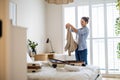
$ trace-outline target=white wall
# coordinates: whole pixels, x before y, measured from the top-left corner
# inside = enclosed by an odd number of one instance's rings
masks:
[[[26,27],[28,29],[27,32],[27,38],[32,40],[33,41],[38,42],[39,45],[37,47],[37,51],[38,53],[46,51],[45,50],[45,42],[46,36],[45,38],[46,32],[46,26],[45,28],[46,24],[45,17],[46,17],[45,13],[46,9],[44,8],[46,8],[44,0],[10,0],[17,4],[17,25]]]
[[[47,37],[50,38],[50,39],[52,42],[53,47],[55,52],[58,53],[63,53],[63,32],[62,17],[62,6],[61,5],[47,4],[47,12],[46,17],[47,15],[46,21],[47,19],[47,25],[46,29]],[[50,47],[51,46],[47,45],[47,51],[50,52]]]

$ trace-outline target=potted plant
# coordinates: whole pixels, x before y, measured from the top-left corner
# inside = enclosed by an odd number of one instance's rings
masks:
[[[28,39],[28,44],[32,51],[32,53],[35,53],[32,55],[36,55],[36,46],[39,44],[35,42]]]
[[[117,18],[116,19],[115,30],[115,34],[118,35],[120,35],[120,16]],[[117,50],[116,53],[117,51],[117,56],[120,60],[120,42],[118,42],[117,46]],[[120,14],[120,0],[117,0],[116,7],[119,11],[119,16]]]

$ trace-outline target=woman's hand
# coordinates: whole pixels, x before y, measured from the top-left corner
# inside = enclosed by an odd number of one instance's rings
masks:
[[[72,25],[69,23],[66,24],[66,29],[70,29],[74,32],[77,33],[78,31],[78,29],[77,29]]]
[[[70,29],[71,25],[72,24],[68,23],[66,25],[66,30],[67,28]]]

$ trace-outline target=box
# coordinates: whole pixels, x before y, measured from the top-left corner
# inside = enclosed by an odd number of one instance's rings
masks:
[[[38,54],[34,56],[36,62],[37,61],[48,61],[49,57],[51,59],[52,58],[53,59],[54,58],[54,54],[52,53],[40,53],[42,54]]]

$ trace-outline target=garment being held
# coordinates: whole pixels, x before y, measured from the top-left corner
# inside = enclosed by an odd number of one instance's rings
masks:
[[[65,51],[69,50],[68,51],[68,54],[70,57],[71,53],[71,52],[75,51],[77,48],[77,44],[74,40],[70,29],[67,29],[67,43],[65,47]]]

